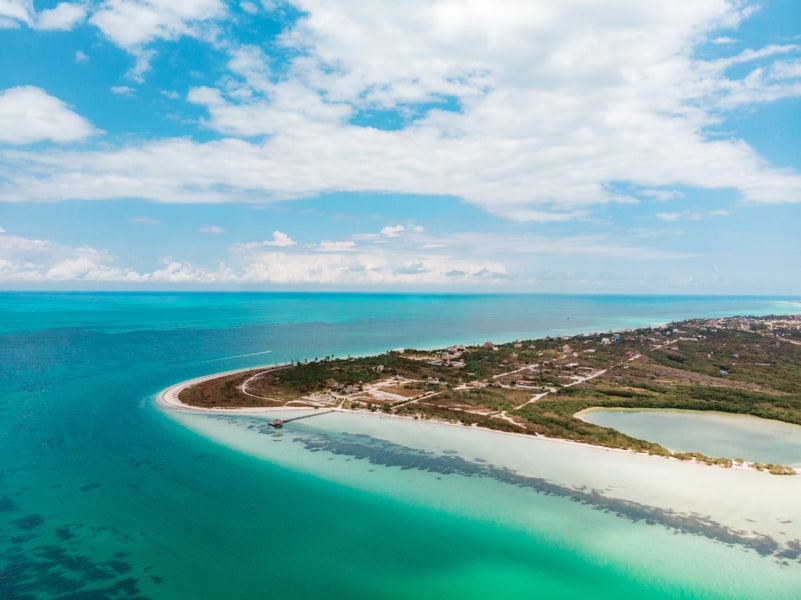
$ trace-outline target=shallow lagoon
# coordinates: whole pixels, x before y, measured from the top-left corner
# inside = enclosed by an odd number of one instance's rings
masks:
[[[495,561],[487,568],[509,568],[509,576],[524,581],[533,574],[540,582],[549,578],[538,563],[546,557],[567,556],[601,571],[622,587],[618,592],[689,597],[791,597],[801,585],[801,571],[796,550],[801,539],[801,511],[796,500],[801,494],[801,479],[738,469],[725,469],[559,441],[393,417],[348,413],[331,413],[287,425],[280,433],[266,426],[273,415],[211,415],[172,410],[169,415],[205,437],[271,464],[348,488],[357,488],[428,515],[457,515],[466,524],[492,524],[505,531],[516,531],[541,545],[530,563]],[[554,592],[567,582],[562,575],[554,574]]]
[[[801,467],[801,426],[745,415],[711,412],[672,410],[618,409],[592,409],[579,415],[584,421],[615,429],[631,436],[658,443],[674,451],[684,451],[699,452],[712,457],[742,458],[750,462],[771,463]]]

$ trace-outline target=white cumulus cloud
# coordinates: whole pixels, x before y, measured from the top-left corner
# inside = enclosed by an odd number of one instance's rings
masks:
[[[90,23],[97,26],[105,36],[120,47],[128,49],[140,47],[155,39],[175,39],[183,35],[197,35],[203,22],[223,17],[226,13],[226,8],[220,0],[106,0],[90,19]]]
[[[396,237],[402,232],[406,229],[403,225],[398,225],[396,226],[387,226],[381,229],[381,234],[390,237]]]
[[[32,0],[0,0],[0,28],[9,27],[17,27],[23,24],[35,29],[44,30],[70,30],[85,19],[87,12],[86,2],[61,2],[51,9],[47,9],[37,12]]]
[[[47,240],[20,236],[0,231],[0,283],[97,282],[157,287],[163,284],[182,284],[190,286],[313,286],[329,289],[346,287],[367,288],[378,286],[438,286],[450,289],[466,286],[513,286],[517,289],[528,289],[539,281],[578,282],[570,271],[576,265],[600,258],[606,263],[622,261],[630,266],[637,262],[652,265],[679,260],[694,260],[690,254],[631,245],[605,236],[580,236],[555,238],[520,234],[472,232],[421,234],[418,245],[393,237],[383,244],[357,245],[352,239],[328,240],[306,245],[287,243],[288,238],[275,234],[273,241],[235,244],[224,254],[206,259],[206,263],[196,263],[179,256],[164,258],[151,269],[137,270],[121,264],[121,260],[108,251],[87,246],[70,247]],[[271,243],[281,240],[283,245]]]
[[[0,0],[0,28],[4,28],[19,27],[21,23],[30,25],[33,21],[33,16],[34,12],[32,0]]]
[[[674,188],[733,189],[749,202],[801,202],[801,173],[773,166],[742,139],[712,133],[730,114],[783,98],[801,98],[799,44],[779,44],[733,52],[727,59],[704,60],[697,51],[701,45],[730,35],[753,11],[753,2],[729,0],[649,0],[615,0],[614,5],[558,0],[509,0],[501,6],[489,0],[294,0],[302,16],[277,41],[288,58],[280,74],[273,73],[265,50],[229,39],[223,47],[231,55],[223,78],[191,88],[186,99],[207,111],[201,123],[217,133],[218,139],[202,143],[189,138],[152,140],[87,152],[6,153],[2,200],[136,198],[165,202],[266,202],[340,191],[360,191],[455,196],[507,219],[545,223],[587,219],[600,204],[637,202],[637,198],[680,199]],[[137,55],[136,79],[148,68],[150,41],[189,35],[205,41],[227,11],[219,0],[106,0],[90,19],[110,40]],[[397,111],[401,127],[387,130],[368,118],[372,111]]]
[[[295,241],[291,239],[288,235],[280,231],[277,230],[273,232],[273,239],[265,241],[248,243],[243,246],[253,249],[268,247],[287,247],[296,245]]]
[[[130,96],[134,94],[136,89],[129,86],[112,86],[110,89],[111,92],[118,95]]]
[[[58,4],[55,8],[43,10],[37,14],[35,23],[37,29],[52,30],[70,30],[83,21],[86,17],[87,10],[86,6],[83,2],[77,3],[63,2]]]
[[[15,144],[26,144],[39,141],[68,142],[75,141],[99,133],[89,122],[68,108],[62,100],[48,94],[40,88],[32,86],[22,86],[6,89],[0,93],[0,142]]]
[[[107,253],[88,246],[72,247],[59,245],[47,240],[23,237],[6,233],[0,237],[0,282],[39,282],[92,281],[142,282],[145,278],[134,270],[118,266],[114,258]]]
[[[383,236],[390,237],[394,238],[405,232],[411,232],[422,233],[425,229],[421,226],[413,226],[395,225],[393,226],[386,226],[382,228],[380,232]]]
[[[225,5],[219,0],[105,0],[89,19],[110,41],[129,52],[136,58],[136,65],[127,73],[128,77],[136,81],[141,81],[150,67],[150,63],[155,53],[146,46],[156,39],[173,40],[186,36],[212,40],[216,30],[214,21],[225,17],[227,10]]]

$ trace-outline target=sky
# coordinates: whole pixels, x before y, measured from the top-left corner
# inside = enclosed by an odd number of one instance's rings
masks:
[[[96,0],[70,1],[0,0],[0,290],[266,290],[801,295],[801,13],[795,0],[247,0]]]

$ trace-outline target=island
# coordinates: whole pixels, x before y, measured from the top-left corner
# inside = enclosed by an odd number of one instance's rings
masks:
[[[796,474],[795,469],[786,465],[750,463],[735,457],[711,457],[695,452],[674,452],[654,442],[635,438],[613,429],[595,425],[579,418],[584,411],[601,408],[646,409],[679,409],[743,414],[801,425],[801,315],[688,320],[640,329],[467,346],[459,344],[438,350],[396,349],[373,357],[320,357],[288,364],[210,376],[174,387],[174,405],[213,410],[298,407],[325,410],[373,411],[419,419],[432,419],[521,434],[549,437],[728,467],[745,466],[781,475]],[[276,420],[273,425],[280,428],[284,421]]]

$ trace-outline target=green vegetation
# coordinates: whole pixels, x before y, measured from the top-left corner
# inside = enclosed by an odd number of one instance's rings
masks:
[[[493,411],[512,410],[516,405],[526,402],[531,394],[523,391],[507,389],[497,385],[480,388],[472,388],[460,390],[449,389],[442,392],[436,397],[436,401],[445,404],[461,404],[471,407],[482,407]]]
[[[801,317],[742,317],[710,320],[696,320],[614,334],[587,335],[442,350],[390,352],[370,357],[336,359],[331,357],[221,377],[183,390],[181,401],[197,406],[280,406],[288,403],[379,411],[421,418],[431,418],[507,431],[562,438],[591,444],[668,456],[672,452],[655,443],[631,437],[615,430],[591,424],[575,417],[578,412],[593,407],[708,410],[744,414],[801,425]],[[743,463],[743,459],[712,458],[696,453],[674,453],[675,458],[729,467]],[[792,469],[778,465],[753,465],[776,474],[789,474]]]

